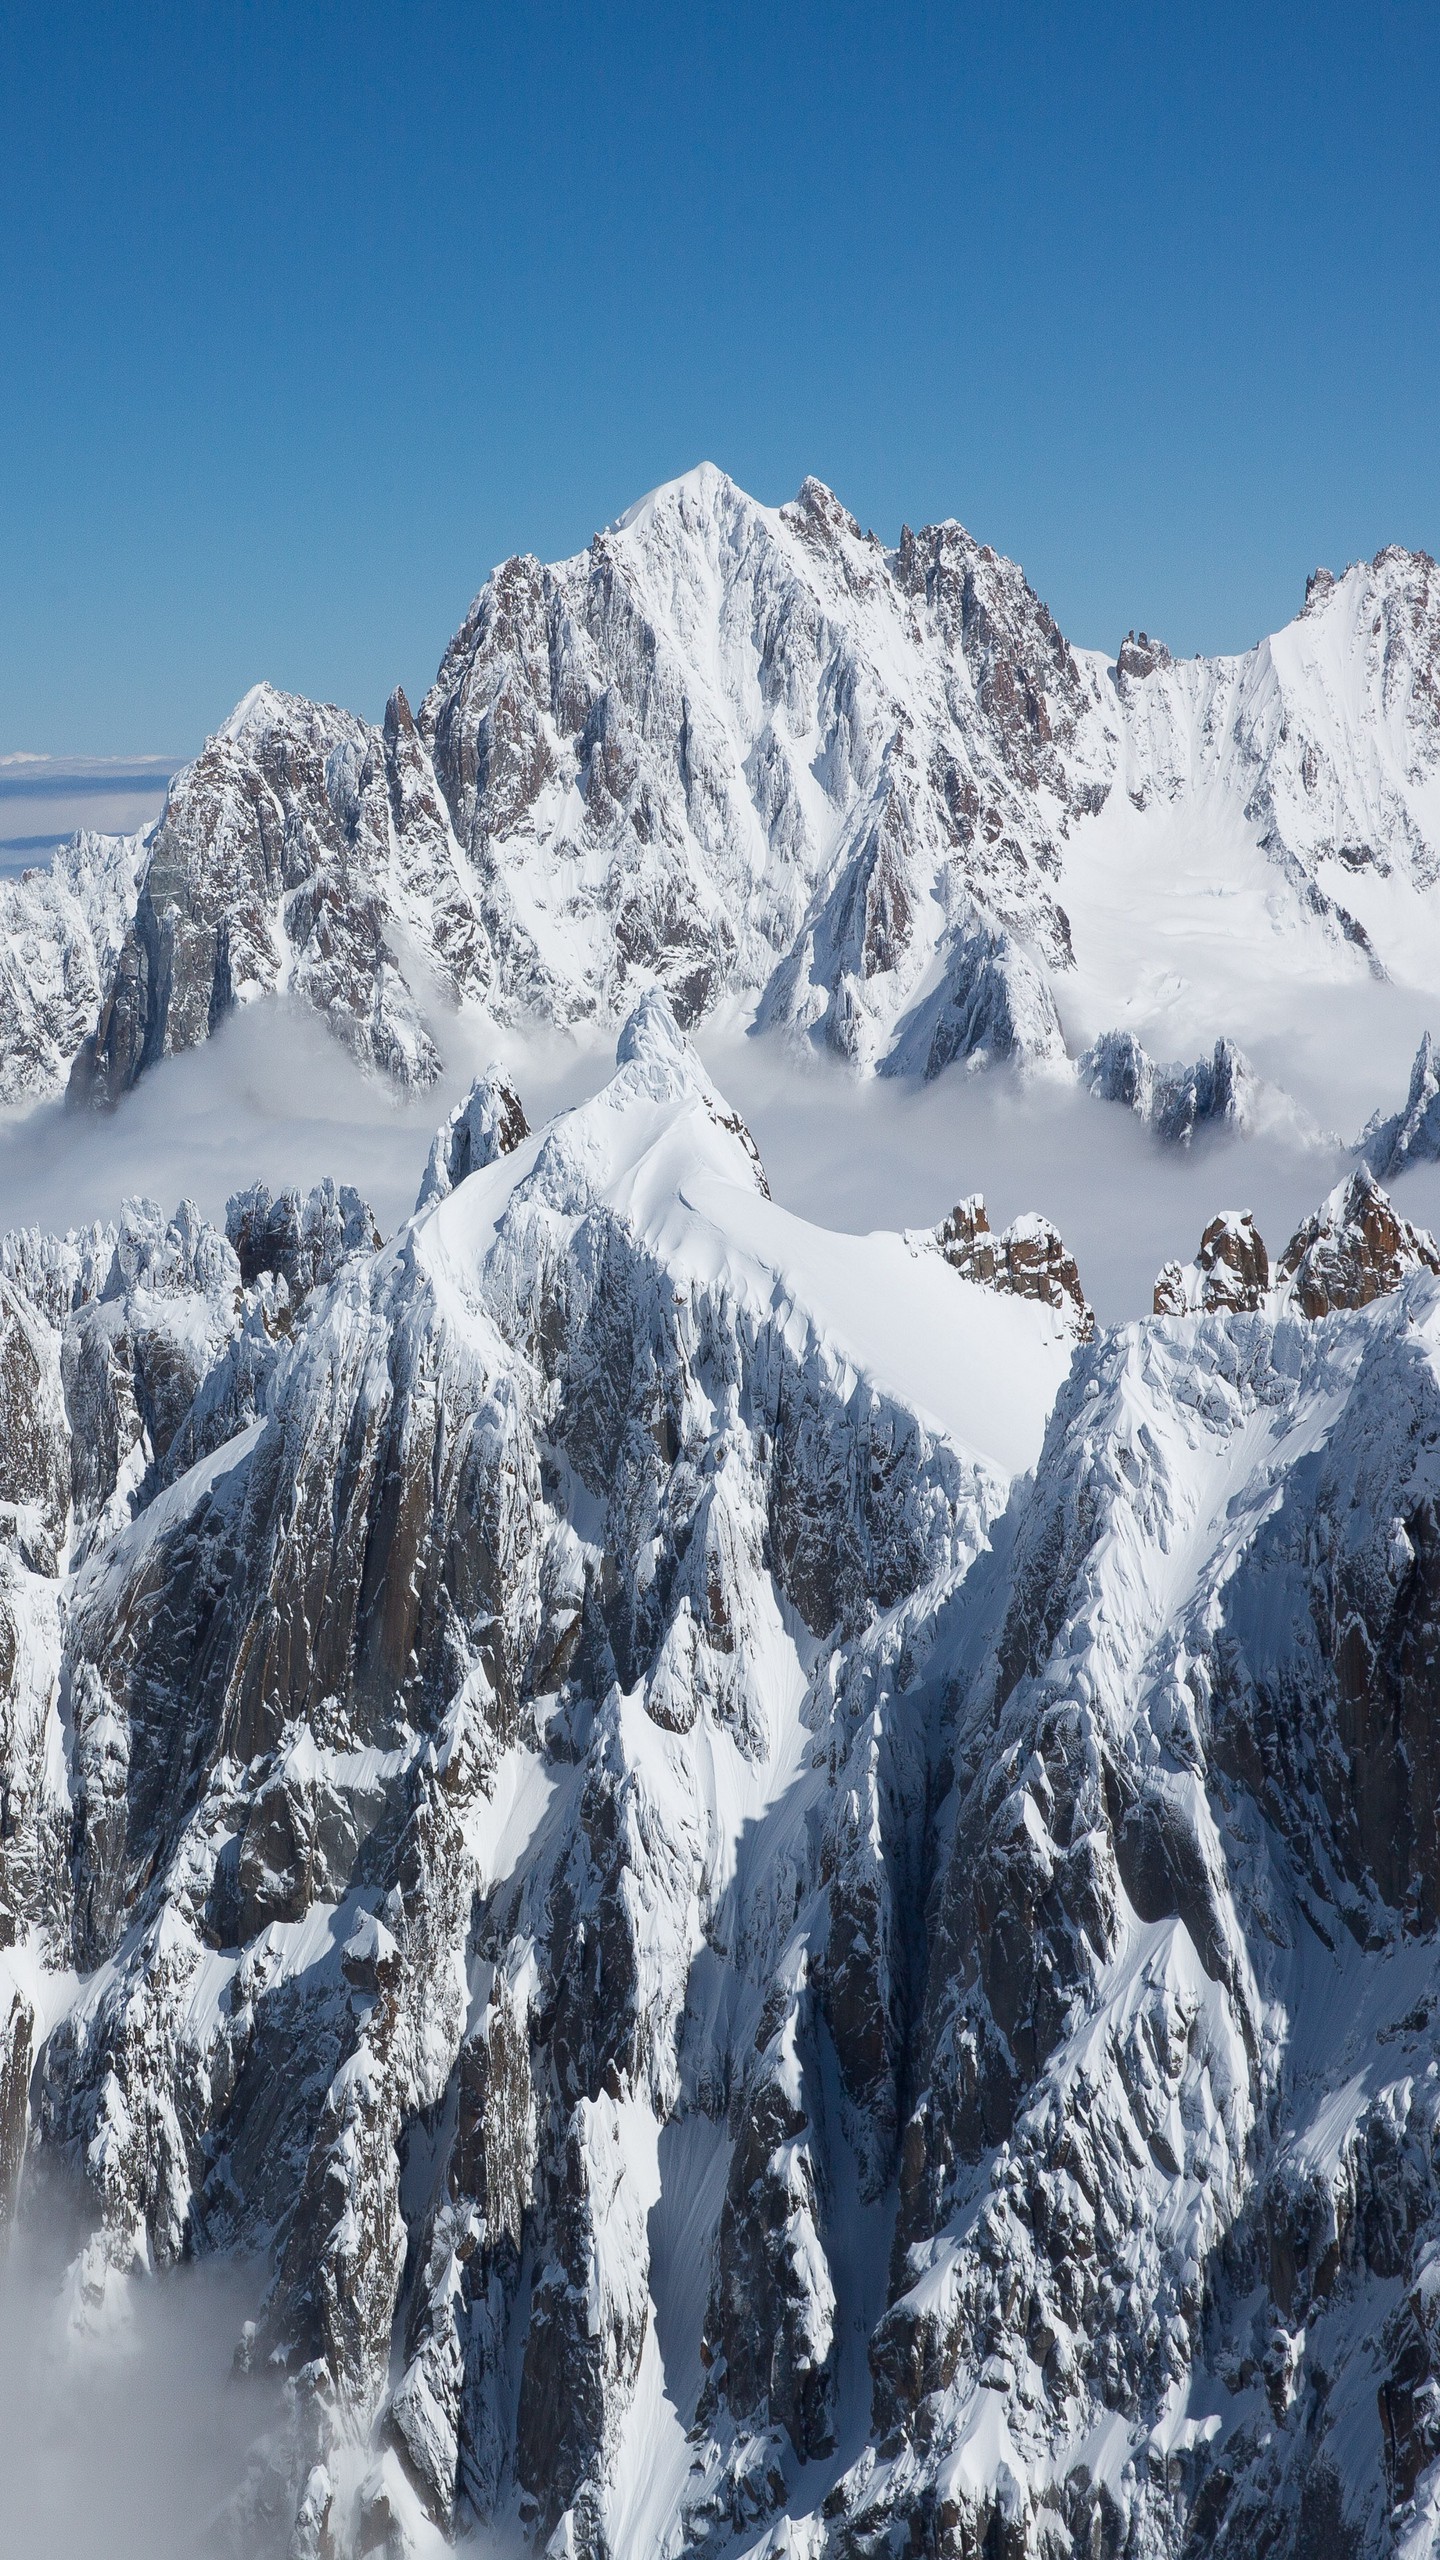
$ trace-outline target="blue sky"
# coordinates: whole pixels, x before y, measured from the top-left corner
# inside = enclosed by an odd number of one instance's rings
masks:
[[[1398,540],[1440,551],[1440,14],[1431,7],[1124,6],[591,8],[192,0],[184,7],[6,2],[0,34],[0,753],[189,752],[257,676],[377,712],[395,678],[418,693],[487,567],[515,547],[562,555],[649,486],[708,455],[771,502],[816,470],[881,534],[950,513],[1020,559],[1073,638],[1112,646],[1132,622],[1184,649],[1242,647],[1299,608],[1306,571]]]

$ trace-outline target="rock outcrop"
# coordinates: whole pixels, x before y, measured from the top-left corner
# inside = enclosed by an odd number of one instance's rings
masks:
[[[1367,1167],[1363,1166],[1333,1191],[1312,1218],[1305,1222],[1288,1244],[1277,1268],[1279,1278],[1289,1283],[1294,1300],[1306,1317],[1317,1318],[1336,1308],[1361,1308],[1398,1289],[1410,1270],[1440,1271],[1440,1249],[1429,1234],[1401,1218]]]
[[[983,1197],[976,1193],[958,1203],[932,1238],[946,1261],[965,1278],[993,1290],[1036,1301],[1067,1317],[1081,1340],[1089,1339],[1094,1330],[1094,1315],[1085,1298],[1076,1264],[1052,1222],[1034,1213],[1023,1215],[998,1234],[991,1230]]]
[[[148,860],[147,836],[107,837],[83,830],[44,867],[27,870],[18,880],[0,879],[0,1104],[28,1103],[61,1089],[108,999],[127,939]]]
[[[27,2136],[29,2079],[33,2058],[35,2021],[33,2009],[17,1985],[0,1987],[0,2229],[7,2227],[17,2200]]]
[[[1388,1181],[1413,1162],[1433,1162],[1440,1158],[1440,1056],[1430,1033],[1425,1033],[1415,1056],[1405,1103],[1399,1111],[1389,1115],[1376,1114],[1355,1145],[1378,1181]]]
[[[1173,665],[1172,655],[1164,643],[1153,639],[1143,630],[1137,632],[1132,628],[1121,645],[1116,658],[1114,673],[1117,687],[1123,691],[1127,683],[1150,676],[1159,668],[1168,668]]]
[[[1212,1057],[1194,1063],[1161,1065],[1152,1060],[1133,1034],[1115,1031],[1105,1034],[1079,1061],[1080,1078],[1095,1098],[1118,1103],[1133,1111],[1165,1144],[1188,1147],[1198,1130],[1246,1130],[1253,1115],[1257,1079],[1244,1054],[1227,1037],[1217,1040]]]
[[[1003,1061],[1025,1070],[1064,1066],[1067,1054],[1055,1000],[1045,975],[1012,935],[990,928],[972,916],[951,939],[942,982],[899,1027],[895,1045],[882,1062],[882,1072],[933,1078],[958,1061],[972,1068]],[[851,1000],[847,995],[836,1016],[836,1041],[844,1049],[851,1044],[841,1024],[852,1019],[843,1009]]]
[[[382,1241],[369,1207],[352,1185],[337,1186],[327,1178],[305,1195],[292,1188],[272,1197],[267,1185],[257,1184],[227,1202],[226,1235],[236,1254],[242,1286],[253,1286],[268,1273],[284,1281],[293,1300],[332,1280],[345,1260],[357,1253],[373,1253]]]
[[[1272,1275],[1266,1250],[1249,1212],[1224,1211],[1207,1226],[1193,1264],[1166,1263],[1157,1279],[1153,1296],[1156,1315],[1253,1311],[1269,1306],[1288,1308],[1315,1322],[1336,1310],[1357,1310],[1399,1290],[1412,1271],[1440,1272],[1440,1247],[1428,1233],[1401,1218],[1366,1166],[1362,1166],[1335,1189],[1289,1241]]]
[[[473,1082],[468,1094],[456,1105],[435,1135],[416,1203],[417,1211],[445,1196],[472,1172],[481,1169],[519,1144],[529,1133],[523,1108],[503,1069],[495,1066]]]
[[[1168,1262],[1155,1281],[1154,1312],[1158,1315],[1198,1312],[1254,1312],[1266,1303],[1271,1285],[1268,1255],[1250,1212],[1223,1211],[1206,1227],[1193,1265]]]

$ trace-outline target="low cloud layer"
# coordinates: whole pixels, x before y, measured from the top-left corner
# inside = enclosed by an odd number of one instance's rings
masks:
[[[771,1042],[701,1037],[711,1071],[754,1130],[776,1198],[817,1223],[850,1230],[932,1225],[967,1192],[982,1191],[996,1227],[1031,1209],[1053,1218],[1076,1256],[1087,1293],[1104,1323],[1150,1312],[1155,1275],[1165,1259],[1193,1254],[1204,1226],[1219,1208],[1250,1208],[1274,1253],[1353,1161],[1345,1147],[1377,1106],[1391,1108],[1404,1098],[1414,1048],[1433,1011],[1425,999],[1379,987],[1317,998],[1309,1015],[1291,1025],[1279,1056],[1257,1047],[1253,1061],[1261,1073],[1283,1081],[1300,1109],[1296,1120],[1255,1136],[1200,1135],[1189,1149],[1166,1148],[1127,1111],[1059,1080],[1022,1081],[1002,1068],[973,1073],[957,1067],[929,1086],[881,1079],[861,1085],[827,1061],[799,1073]],[[1440,1224],[1440,1167],[1420,1167],[1403,1176],[1397,1195],[1406,1216],[1425,1224]]]
[[[0,1123],[0,1227],[36,1223],[56,1230],[114,1216],[125,1195],[144,1192],[168,1210],[184,1195],[217,1220],[230,1193],[256,1180],[307,1187],[326,1175],[357,1185],[388,1232],[412,1209],[433,1130],[496,1045],[452,1023],[453,1053],[443,1083],[405,1104],[386,1085],[361,1073],[309,1008],[271,1000],[242,1008],[203,1048],[159,1064],[109,1116],[75,1113],[58,1100]],[[523,1060],[522,1090],[531,1119],[605,1080],[614,1051],[585,1051],[555,1039],[515,1051]]]
[[[200,2560],[234,2545],[233,2503],[257,2442],[279,2419],[279,2396],[272,2385],[234,2377],[234,2346],[256,2298],[255,2274],[208,2267],[129,2285],[102,2321],[76,2321],[59,2240],[17,2233],[0,2268],[0,2560]]]
[[[775,1043],[707,1027],[698,1038],[712,1075],[753,1127],[776,1199],[818,1224],[852,1231],[936,1224],[962,1194],[983,1191],[997,1226],[1023,1210],[1041,1210],[1060,1226],[1102,1321],[1147,1313],[1159,1264],[1193,1253],[1203,1226],[1219,1207],[1250,1208],[1275,1251],[1351,1162],[1343,1147],[1373,1110],[1401,1100],[1427,1008],[1386,987],[1371,1000],[1329,1000],[1287,1035],[1288,1087],[1323,1139],[1280,1126],[1264,1136],[1199,1139],[1189,1151],[1166,1150],[1127,1112],[1060,1082],[953,1070],[931,1086],[856,1080],[825,1059],[798,1069]],[[428,1093],[405,1103],[357,1070],[313,1013],[274,1000],[244,1008],[204,1048],[153,1069],[110,1117],[70,1114],[58,1101],[0,1125],[0,1223],[65,1227],[114,1216],[124,1196],[143,1191],[168,1211],[185,1195],[218,1220],[228,1194],[255,1180],[306,1187],[326,1175],[357,1184],[388,1233],[411,1211],[433,1128],[496,1051],[507,1057],[532,1124],[596,1089],[612,1071],[613,1043],[597,1034],[522,1036],[451,1020],[446,1077]],[[1407,1217],[1440,1224],[1440,1167],[1407,1172],[1397,1193]],[[1255,1064],[1273,1075],[1281,1064],[1259,1054]]]

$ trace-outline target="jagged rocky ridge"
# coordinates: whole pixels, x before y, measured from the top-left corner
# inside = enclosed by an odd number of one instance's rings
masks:
[[[85,831],[56,853],[48,868],[28,870],[19,880],[0,882],[0,1103],[25,1102],[62,1086],[109,997],[130,932],[139,888],[149,860],[145,833],[116,839]]]
[[[1366,1165],[1341,1182],[1290,1239],[1276,1267],[1273,1284],[1267,1251],[1250,1212],[1223,1211],[1207,1226],[1193,1264],[1167,1263],[1155,1281],[1154,1313],[1253,1312],[1265,1307],[1293,1309],[1313,1320],[1339,1309],[1359,1309],[1400,1288],[1407,1274],[1422,1269],[1440,1273],[1440,1251],[1431,1235],[1400,1217]]]
[[[27,1099],[67,1084],[75,1099],[111,1103],[159,1058],[203,1041],[238,1003],[282,991],[316,1007],[358,1059],[409,1087],[436,1077],[447,1004],[483,1005],[500,1022],[617,1020],[656,981],[686,1022],[723,1005],[871,1068],[932,1075],[958,1059],[1063,1068],[1074,945],[1065,889],[1128,811],[1192,809],[1253,845],[1272,877],[1271,923],[1325,948],[1333,975],[1406,957],[1410,927],[1440,862],[1440,592],[1428,557],[1395,550],[1311,586],[1299,620],[1243,657],[1179,662],[1141,634],[1115,660],[1070,646],[1019,570],[950,522],[883,546],[814,479],[785,508],[763,508],[708,464],[651,495],[570,562],[506,561],[482,588],[416,715],[397,690],[378,730],[345,712],[257,687],[172,786],[165,815],[141,846],[84,840],[44,876],[0,891],[0,1100]],[[1229,1102],[1206,1096],[1205,1070],[1174,1106],[1187,1126]]]
[[[79,2302],[189,2253],[260,2249],[274,2280],[244,2354],[288,2374],[289,2412],[229,2528],[246,2553],[432,2552],[480,2522],[559,2552],[1023,2555],[1421,2553],[1438,2535],[1435,1767],[1440,1253],[1359,1173],[1299,1233],[1272,1282],[1252,1221],[1217,1221],[1179,1310],[1085,1340],[1078,1312],[1001,1286],[1011,1255],[968,1201],[933,1239],[821,1237],[767,1200],[749,1140],[655,997],[626,1026],[613,1082],[589,1104],[523,1137],[489,1085],[441,1133],[450,1186],[377,1252],[344,1197],[235,1203],[229,1236],[137,1207],[116,1232],[8,1239],[0,1256],[0,1935],[0,2173],[22,2209],[51,2180],[80,2191],[90,2220]],[[462,1125],[494,1149],[467,1174],[451,1166]]]
[[[1073,1327],[1079,1339],[1089,1339],[1094,1330],[1094,1315],[1084,1295],[1076,1263],[1051,1221],[1035,1213],[1027,1213],[997,1235],[991,1228],[983,1198],[976,1193],[959,1202],[931,1237],[915,1238],[916,1244],[936,1246],[947,1262],[964,1276],[1003,1293],[1037,1301],[1060,1313]]]
[[[503,1067],[495,1063],[483,1077],[476,1079],[466,1097],[454,1107],[433,1142],[416,1202],[417,1211],[442,1198],[471,1173],[480,1170],[520,1143],[530,1133],[522,1105]]]
[[[1198,1130],[1244,1131],[1250,1123],[1258,1081],[1251,1065],[1232,1040],[1223,1037],[1216,1042],[1213,1055],[1189,1065],[1155,1063],[1132,1033],[1113,1031],[1103,1035],[1079,1061],[1078,1075],[1094,1097],[1127,1107],[1166,1144],[1187,1147]]]
[[[1440,1061],[1432,1035],[1424,1034],[1414,1061],[1406,1101],[1399,1111],[1388,1115],[1376,1113],[1357,1142],[1356,1152],[1362,1154],[1377,1180],[1391,1179],[1410,1164],[1440,1159]]]

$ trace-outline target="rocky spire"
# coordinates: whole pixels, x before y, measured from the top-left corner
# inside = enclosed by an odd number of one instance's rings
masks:
[[[1398,1111],[1386,1116],[1377,1112],[1357,1142],[1357,1149],[1378,1181],[1390,1181],[1411,1162],[1440,1160],[1440,1054],[1429,1031],[1424,1034],[1413,1062],[1406,1102]]]
[[[983,1197],[977,1193],[960,1201],[933,1235],[943,1258],[964,1278],[997,1292],[1035,1301],[1064,1316],[1080,1340],[1088,1340],[1094,1332],[1094,1315],[1084,1296],[1076,1264],[1052,1222],[1034,1213],[1020,1216],[998,1235],[992,1231]]]
[[[1419,1269],[1440,1272],[1440,1249],[1431,1235],[1401,1218],[1367,1166],[1362,1165],[1328,1195],[1321,1207],[1292,1237],[1277,1266],[1277,1278],[1288,1283],[1293,1300],[1304,1314],[1315,1319],[1337,1309],[1358,1309],[1399,1288],[1409,1272]]]
[[[1254,1312],[1266,1302],[1271,1284],[1267,1252],[1250,1212],[1223,1211],[1206,1227],[1194,1262],[1188,1266],[1169,1261],[1158,1276],[1154,1291],[1155,1314],[1234,1312]]]

